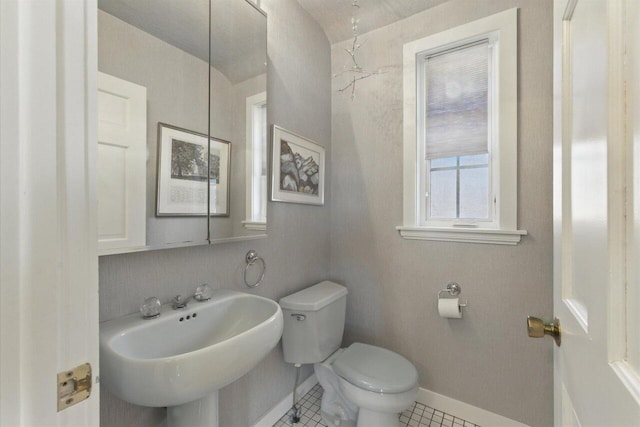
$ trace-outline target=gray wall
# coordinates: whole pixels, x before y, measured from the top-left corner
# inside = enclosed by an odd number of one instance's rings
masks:
[[[384,69],[385,74],[359,81],[355,100],[338,93],[335,82],[332,98],[332,148],[331,277],[349,287],[346,344],[356,340],[386,346],[408,357],[418,368],[422,387],[534,426],[552,426],[552,340],[534,340],[527,337],[525,323],[527,314],[552,317],[552,2],[525,0],[454,0],[362,36],[361,64],[367,68]],[[519,77],[518,226],[530,232],[516,248],[490,245],[404,240],[394,228],[402,223],[402,48],[404,43],[513,7],[519,7]],[[462,320],[447,320],[437,316],[437,292],[452,280],[461,284],[464,298],[470,300]],[[349,59],[344,50],[350,42],[332,45],[333,73],[340,71]]]
[[[270,202],[268,209],[269,237],[258,241],[100,257],[100,320],[104,321],[137,311],[140,301],[153,294],[166,301],[177,293],[188,294],[200,283],[208,283],[217,288],[229,288],[250,292],[276,299],[326,278],[329,268],[330,180],[327,184],[327,203],[322,207]],[[306,136],[326,147],[329,157],[331,134],[330,99],[331,93],[330,46],[322,30],[303,10],[295,0],[263,0],[262,7],[268,12],[268,50],[269,54],[268,81],[268,121]],[[220,395],[220,425],[238,427],[251,425],[290,392],[294,378],[293,368],[283,362],[279,346],[254,370],[237,382],[223,389]],[[164,423],[165,410],[130,405],[114,397],[105,388],[101,388],[101,426],[155,426]],[[264,285],[254,291],[241,284],[245,252],[255,248],[269,266]],[[305,376],[311,372],[307,367]]]

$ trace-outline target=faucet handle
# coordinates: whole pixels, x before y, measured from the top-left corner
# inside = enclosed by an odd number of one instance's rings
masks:
[[[148,319],[155,318],[160,315],[161,307],[161,303],[157,297],[151,297],[146,299],[140,307],[140,311],[144,319]]]
[[[172,305],[173,309],[178,309],[186,307],[187,301],[188,303],[189,298],[184,298],[182,295],[178,294],[172,300]]]
[[[194,295],[194,299],[199,302],[207,301],[207,300],[211,299],[213,291],[211,287],[207,284],[203,284],[199,286],[198,286],[196,290]]]

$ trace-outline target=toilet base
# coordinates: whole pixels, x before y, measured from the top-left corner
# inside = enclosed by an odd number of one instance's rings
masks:
[[[328,426],[331,427],[356,427],[356,422],[352,420],[341,418],[333,414],[325,413],[327,412],[320,410],[322,421]]]
[[[351,384],[345,380],[339,377],[339,382],[340,388],[348,399],[358,407],[357,427],[400,427],[400,421],[399,420],[401,412],[410,407],[415,400],[418,389],[417,384],[410,390],[400,393],[387,394],[377,393],[362,389]]]
[[[369,410],[364,408],[360,408],[357,421],[357,427],[400,427],[399,414],[395,413],[381,412]]]

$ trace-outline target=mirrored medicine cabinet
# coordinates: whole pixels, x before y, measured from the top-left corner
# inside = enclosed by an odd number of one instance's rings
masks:
[[[98,0],[98,248],[101,255],[252,239],[266,236],[267,178],[267,90],[266,15],[249,0]]]

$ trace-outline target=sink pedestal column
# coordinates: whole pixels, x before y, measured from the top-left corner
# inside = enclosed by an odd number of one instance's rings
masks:
[[[167,408],[167,423],[168,427],[218,427],[218,393],[220,392],[216,391],[211,394],[201,399],[180,405]]]

